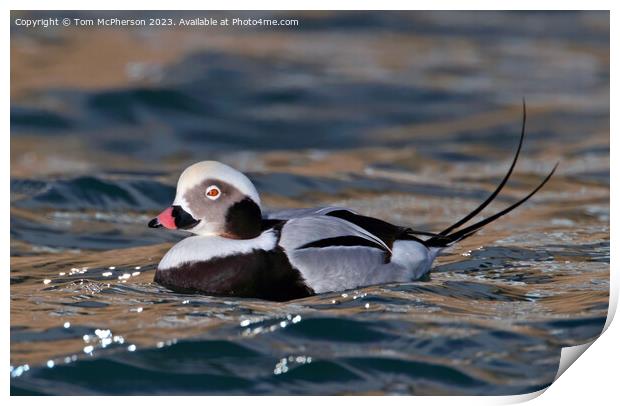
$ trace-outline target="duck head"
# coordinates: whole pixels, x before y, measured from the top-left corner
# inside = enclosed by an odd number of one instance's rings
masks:
[[[155,228],[164,227],[170,229],[178,229],[185,230],[197,235],[216,235],[228,238],[241,239],[253,238],[259,235],[261,231],[261,219],[260,199],[256,189],[252,183],[245,175],[229,166],[215,161],[203,161],[192,165],[185,169],[178,180],[175,198],[173,204],[148,223],[148,227]]]

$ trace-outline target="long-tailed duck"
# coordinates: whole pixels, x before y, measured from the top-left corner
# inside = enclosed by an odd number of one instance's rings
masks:
[[[258,192],[250,180],[242,173],[224,164],[213,161],[204,161],[191,165],[180,176],[173,204],[148,223],[148,227],[186,230],[196,235],[184,239],[171,248],[159,263],[154,281],[175,291],[198,292],[212,295],[246,297],[285,301],[321,293],[346,290],[371,285],[418,280],[428,273],[436,256],[444,249],[473,234],[484,226],[513,210],[531,197],[551,178],[558,164],[531,193],[503,210],[471,225],[460,228],[490,204],[503,188],[513,171],[523,143],[526,117],[524,108],[521,135],[518,147],[508,172],[492,194],[471,213],[438,233],[423,232],[362,215],[344,207],[331,207],[263,212]]]

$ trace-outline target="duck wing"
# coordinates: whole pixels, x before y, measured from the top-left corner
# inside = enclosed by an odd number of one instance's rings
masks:
[[[380,238],[362,227],[343,219],[336,217],[324,215],[311,215],[313,216],[297,217],[288,220],[282,225],[279,242],[279,245],[287,251],[290,251],[309,248],[319,248],[333,246],[359,246],[372,247],[391,254],[391,247]]]
[[[325,207],[303,208],[284,209],[265,212],[262,220],[289,220],[294,218],[309,217],[309,216],[326,215],[335,211],[347,211],[351,213],[356,213],[353,211],[344,207],[334,206],[329,206]]]
[[[403,227],[392,224],[376,218],[361,215],[350,209],[338,206],[292,209],[287,209],[268,212],[263,216],[264,230],[278,224],[282,224],[284,221],[299,218],[319,216],[325,216],[336,217],[358,226],[382,240],[388,247],[392,246],[395,240],[399,239],[412,240],[423,242],[416,236],[437,236],[437,234],[413,229],[408,227]]]
[[[402,264],[392,261],[392,247],[387,245],[380,237],[357,225],[341,218],[327,215],[317,215],[290,219],[282,225],[278,244],[283,250],[292,266],[300,272],[306,284],[316,293],[335,291],[388,282],[407,281],[412,279],[412,271]],[[423,250],[422,254],[426,255],[427,250],[424,245],[411,241]]]

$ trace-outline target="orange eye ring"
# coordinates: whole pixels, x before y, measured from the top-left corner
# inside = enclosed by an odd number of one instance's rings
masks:
[[[220,189],[216,186],[214,185],[212,185],[208,187],[205,193],[206,197],[212,200],[218,199],[221,193]]]

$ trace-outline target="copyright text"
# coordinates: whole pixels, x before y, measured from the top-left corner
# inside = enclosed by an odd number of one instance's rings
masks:
[[[70,27],[147,27],[151,26],[164,27],[168,26],[189,27],[276,27],[280,26],[287,27],[298,27],[300,24],[298,19],[256,18],[218,18],[208,17],[186,18],[119,18],[115,17],[109,18],[59,18],[51,17],[47,18],[30,19],[26,18],[16,18],[14,21],[15,26],[29,28]]]

